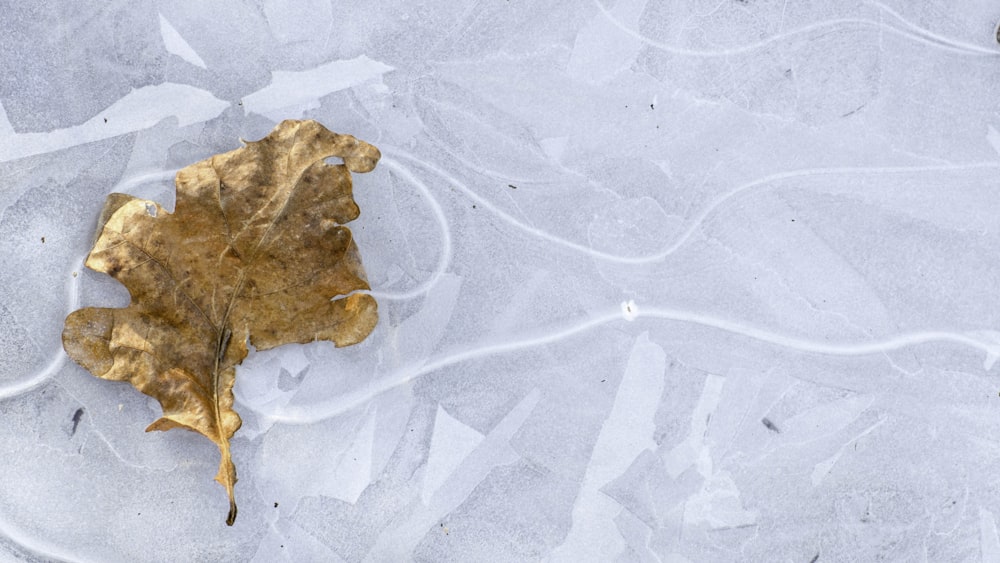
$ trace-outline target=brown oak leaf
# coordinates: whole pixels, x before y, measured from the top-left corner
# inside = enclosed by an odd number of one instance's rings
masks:
[[[85,308],[69,314],[64,327],[63,346],[70,357],[99,378],[127,382],[160,402],[163,415],[146,430],[188,429],[202,434],[217,445],[222,455],[216,480],[228,491],[230,507],[226,524],[232,525],[237,514],[233,491],[237,475],[230,455],[230,440],[242,423],[233,406],[234,369],[248,354],[247,341],[260,351],[285,344],[329,340],[339,347],[358,343],[372,331],[377,321],[377,302],[369,295],[352,291],[369,289],[352,234],[344,225],[360,214],[352,195],[351,172],[369,172],[381,157],[376,147],[347,135],[334,134],[315,121],[283,121],[265,138],[184,168],[176,174],[176,210],[171,214],[155,203],[120,194],[110,194],[102,211],[98,237],[85,263],[91,269],[111,275],[129,289],[132,303],[126,308]],[[341,157],[343,164],[326,164],[328,157]]]

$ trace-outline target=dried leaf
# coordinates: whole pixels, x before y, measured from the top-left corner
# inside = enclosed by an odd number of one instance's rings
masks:
[[[369,172],[381,156],[375,147],[349,136],[332,133],[314,121],[284,121],[265,138],[184,168],[176,175],[176,211],[170,214],[157,204],[120,194],[109,195],[101,216],[98,237],[85,265],[110,275],[128,287],[132,301],[127,308],[85,308],[68,315],[63,334],[63,346],[70,357],[99,378],[129,383],[160,402],[163,415],[146,430],[183,428],[203,434],[220,448],[221,460],[216,480],[226,489],[230,500],[229,525],[236,517],[233,487],[237,477],[230,453],[230,440],[242,423],[232,404],[235,367],[248,355],[247,340],[259,349],[326,339],[342,347],[360,342],[375,328],[378,309],[372,296],[352,291],[368,289],[358,250],[345,223],[356,218],[360,212],[352,197],[351,172]],[[327,157],[341,157],[344,164],[325,164]]]

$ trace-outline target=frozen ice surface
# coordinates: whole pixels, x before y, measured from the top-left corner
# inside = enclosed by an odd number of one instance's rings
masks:
[[[225,0],[221,2],[11,3],[0,25],[0,561],[642,561],[1000,561],[1000,366],[1000,53],[997,2],[831,2],[644,0],[341,3]],[[105,195],[120,190],[173,206],[172,174],[179,168],[264,135],[282,118],[310,118],[378,145],[384,157],[376,171],[353,179],[362,215],[352,226],[380,307],[380,324],[366,342],[341,350],[323,342],[254,353],[238,371],[237,408],[245,423],[233,442],[240,516],[233,528],[225,527],[226,495],[214,481],[218,450],[203,437],[178,431],[144,434],[159,406],[130,387],[96,379],[65,357],[59,344],[63,318],[77,306],[127,304],[122,286],[82,267]]]

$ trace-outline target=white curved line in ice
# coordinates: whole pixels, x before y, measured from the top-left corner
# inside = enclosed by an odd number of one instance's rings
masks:
[[[592,0],[603,16],[616,27],[626,34],[650,46],[675,55],[705,58],[720,58],[750,52],[780,41],[818,30],[841,27],[850,25],[870,27],[880,31],[885,31],[921,43],[956,53],[980,56],[1000,56],[1000,51],[987,49],[941,36],[912,24],[887,7],[877,2],[870,3],[888,13],[912,31],[894,27],[875,21],[859,18],[839,18],[822,21],[772,35],[761,40],[736,47],[714,50],[701,50],[678,47],[648,37],[634,30],[622,23],[601,4],[599,0]]]
[[[0,387],[0,400],[14,397],[27,392],[44,383],[60,370],[64,364],[66,357],[61,348],[53,352],[53,356],[49,363],[41,370],[28,378],[11,384]]]
[[[411,299],[427,293],[438,282],[449,266],[452,258],[452,239],[447,219],[441,206],[428,187],[422,182],[407,168],[397,161],[383,156],[381,163],[386,165],[419,190],[426,200],[441,230],[441,244],[440,257],[435,270],[429,279],[420,284],[416,287],[403,292],[397,292],[376,290],[360,293],[367,293],[378,299],[401,300]]]
[[[88,563],[96,560],[82,557],[63,548],[46,541],[39,541],[38,537],[31,535],[4,518],[0,518],[0,535],[8,539],[32,555],[42,557],[46,561],[65,563]]]
[[[913,33],[906,33],[905,31],[889,27],[891,31],[914,40],[931,45],[940,47],[944,50],[956,51],[961,53],[988,56],[995,56],[1000,55],[1000,51],[989,49],[934,33],[927,29],[920,27],[906,19],[900,14],[881,2],[872,0],[865,2],[885,12],[897,20],[905,27],[910,29]],[[916,7],[921,4],[912,4]]]
[[[652,318],[690,323],[718,329],[797,351],[840,356],[860,356],[886,352],[932,342],[951,342],[978,349],[988,354],[1000,352],[1000,343],[990,342],[957,332],[938,330],[904,333],[890,337],[866,342],[848,343],[830,343],[789,336],[728,320],[683,310],[654,307],[645,307],[638,310],[638,318]]]
[[[772,174],[738,186],[716,197],[688,222],[687,227],[674,241],[658,252],[642,256],[622,256],[597,250],[585,245],[568,240],[527,224],[500,209],[490,201],[477,194],[462,182],[437,166],[394,147],[393,154],[408,160],[432,172],[462,191],[471,199],[509,224],[537,238],[587,255],[596,259],[619,264],[638,265],[661,261],[675,252],[699,229],[707,217],[727,200],[744,191],[774,183],[781,180],[810,176],[856,174],[894,174],[924,172],[941,172],[976,169],[1000,169],[1000,162],[992,161],[960,164],[905,166],[808,168]]]
[[[569,326],[525,338],[474,347],[420,364],[402,367],[364,387],[320,403],[304,406],[285,407],[275,412],[255,411],[271,421],[289,424],[310,424],[342,414],[365,404],[382,393],[448,366],[475,359],[554,343],[608,323],[633,320],[627,317],[683,322],[717,329],[796,351],[839,356],[860,356],[886,352],[932,342],[950,342],[974,348],[990,354],[1000,354],[1000,342],[987,341],[962,333],[940,330],[905,333],[872,341],[831,343],[791,336],[712,316],[684,310],[643,306],[626,315],[619,309],[583,320]]]
[[[67,358],[61,346],[53,351],[52,358],[48,364],[38,372],[28,378],[0,387],[0,400],[17,396],[31,390],[47,381],[62,368]],[[82,266],[83,259],[74,262],[73,269],[67,272],[67,280],[65,286],[67,294],[67,306],[66,316],[79,307],[79,271]]]

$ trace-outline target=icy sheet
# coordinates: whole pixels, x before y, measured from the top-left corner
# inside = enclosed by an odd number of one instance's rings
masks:
[[[992,2],[562,1],[323,3],[256,2],[12,5],[0,20],[0,403],[0,561],[642,561],[999,561],[1000,437],[1000,183],[1000,10]],[[171,177],[178,168],[262,136],[283,118],[311,118],[377,145],[384,156],[376,171],[353,178],[362,217],[351,225],[380,308],[380,324],[365,342],[342,350],[320,342],[253,354],[239,369],[235,394],[244,425],[233,442],[240,516],[233,528],[225,527],[226,498],[214,481],[217,450],[194,433],[143,433],[159,406],[129,387],[98,380],[65,358],[59,341],[64,316],[81,305],[124,306],[125,289],[82,266],[105,195],[118,190],[173,205]]]

